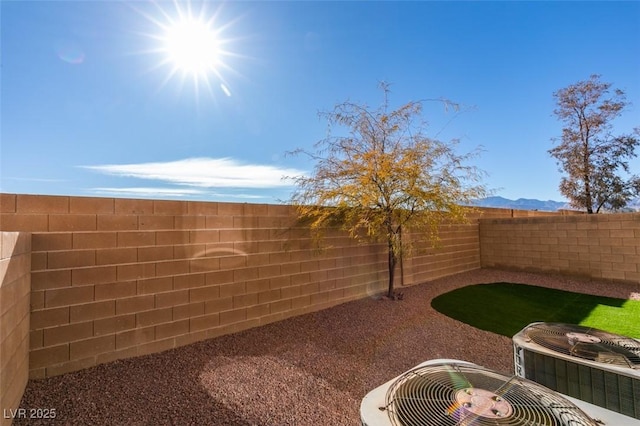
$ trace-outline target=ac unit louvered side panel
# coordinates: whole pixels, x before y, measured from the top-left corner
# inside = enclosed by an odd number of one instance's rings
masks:
[[[520,364],[519,374],[524,373],[524,377],[534,381],[558,392],[640,420],[640,379],[634,378],[597,368],[572,362],[556,357],[521,348],[517,348],[520,358],[515,361],[524,364],[524,370]]]

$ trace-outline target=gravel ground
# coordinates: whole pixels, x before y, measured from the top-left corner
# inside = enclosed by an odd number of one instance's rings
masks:
[[[476,329],[442,315],[432,309],[429,303],[433,297],[456,288],[477,283],[502,282],[524,283],[621,298],[630,298],[632,293],[640,293],[640,285],[581,280],[555,276],[483,269],[457,275],[402,289],[405,298],[401,301],[367,298],[322,311],[152,355],[113,362],[77,372],[38,381],[29,381],[20,408],[56,409],[56,424],[107,425],[359,425],[359,404],[367,392],[423,361],[438,358],[463,359],[510,375],[513,371],[512,346],[509,338]],[[52,421],[16,420],[14,424],[50,424]]]

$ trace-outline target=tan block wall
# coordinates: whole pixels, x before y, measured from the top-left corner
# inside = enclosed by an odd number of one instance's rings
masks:
[[[480,219],[481,262],[483,267],[495,267],[536,271],[547,271],[588,277],[640,282],[640,213],[627,213],[623,214],[612,214],[503,219]]]
[[[480,268],[479,236],[477,219],[474,218],[469,224],[459,224],[442,226],[439,231],[439,242],[434,246],[427,242],[416,242],[411,254],[404,261],[404,267],[405,285],[417,284],[461,272]]]
[[[314,248],[307,229],[296,225],[294,209],[289,206],[0,194],[0,226],[5,231],[32,231],[31,279],[30,378],[42,378],[80,369],[117,359],[156,352],[321,309],[384,291],[387,285],[387,254],[383,244],[357,244],[342,232],[328,232],[323,251]],[[408,285],[434,278],[480,267],[478,226],[476,221],[471,224],[443,227],[441,245],[436,250],[425,246],[404,263],[404,284]]]
[[[442,225],[439,230],[439,242],[433,247],[429,242],[416,243],[411,255],[404,262],[404,285],[410,285],[417,284],[462,272],[481,268],[480,249],[480,238],[478,221],[482,218],[502,218],[557,217],[561,215],[581,215],[582,213],[573,211],[551,212],[496,208],[478,208],[476,212],[471,214],[468,224]],[[397,283],[400,279],[398,270]]]
[[[0,410],[3,414],[0,420],[0,426],[11,425],[10,412],[18,408],[29,376],[29,325],[30,311],[29,302],[30,298],[31,240],[30,235],[26,233],[10,232],[0,232]]]

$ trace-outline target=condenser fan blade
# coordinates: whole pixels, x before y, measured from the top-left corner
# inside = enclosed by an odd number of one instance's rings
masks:
[[[418,367],[400,376],[387,390],[385,408],[390,414],[390,419],[393,425],[411,426],[448,425],[454,426],[513,425],[549,425],[566,426],[595,425],[594,421],[577,407],[557,394],[534,383],[518,377],[509,377],[481,367],[462,364],[444,363]]]
[[[633,368],[640,368],[640,342],[633,339],[596,329],[576,325],[556,323],[538,323],[526,329],[526,335],[531,341],[555,352],[598,362]]]

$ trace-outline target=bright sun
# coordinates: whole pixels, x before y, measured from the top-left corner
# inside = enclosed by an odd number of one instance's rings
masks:
[[[217,87],[227,96],[232,96],[228,84],[224,78],[223,73],[228,71],[235,72],[230,66],[227,60],[238,55],[226,49],[231,41],[224,33],[232,26],[233,22],[222,23],[220,6],[216,11],[207,11],[207,3],[201,4],[199,9],[189,1],[175,1],[173,3],[174,10],[170,10],[171,3],[153,3],[156,7],[155,13],[141,12],[155,27],[157,32],[148,35],[157,42],[157,46],[147,52],[161,55],[160,60],[154,68],[162,67],[169,70],[161,86],[177,77],[181,88],[186,80],[191,80],[196,95],[205,88],[212,96]]]
[[[168,60],[180,71],[191,74],[195,77],[202,76],[211,72],[216,72],[219,64],[220,56],[220,48],[216,32],[212,29],[208,23],[189,17],[174,23],[166,29],[165,41],[166,45],[165,49],[168,56]]]

